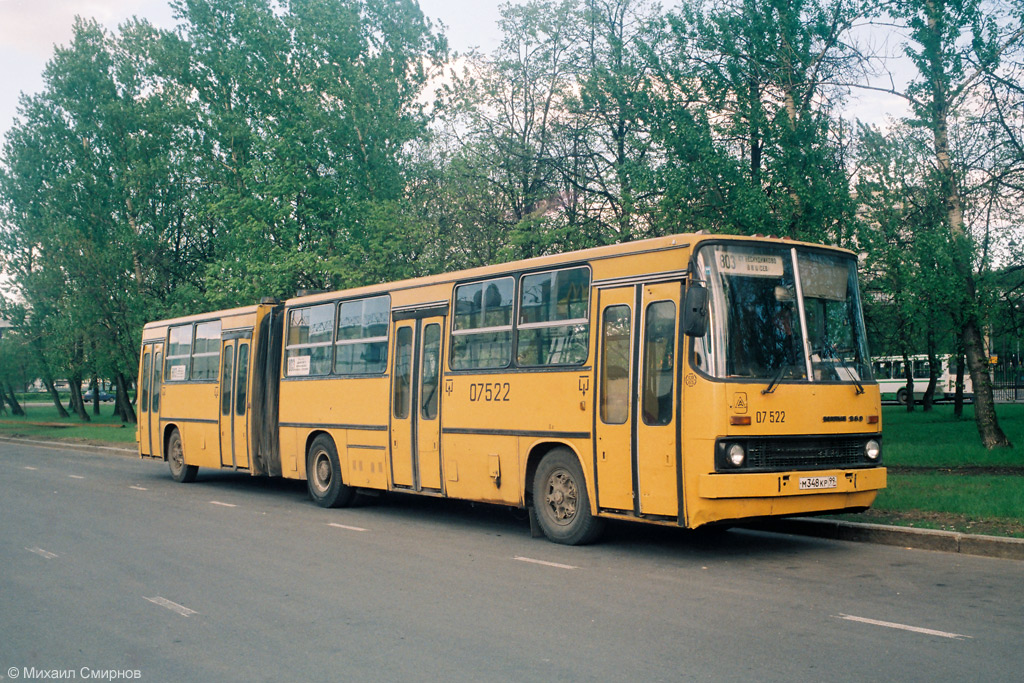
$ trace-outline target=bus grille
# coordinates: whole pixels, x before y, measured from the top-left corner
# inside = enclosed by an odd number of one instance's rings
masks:
[[[747,442],[747,462],[745,470],[768,470],[773,471],[788,470],[841,468],[867,465],[864,454],[864,438],[849,439],[845,438],[822,438],[818,439],[752,439]]]

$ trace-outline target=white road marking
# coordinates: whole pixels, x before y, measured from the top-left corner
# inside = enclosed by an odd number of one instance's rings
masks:
[[[144,491],[148,491],[148,488],[133,485],[128,488],[130,488],[135,490]]]
[[[218,501],[210,501],[210,504],[226,507],[237,507],[237,505]]]
[[[47,559],[53,559],[59,556],[54,553],[45,550],[38,547],[33,548],[25,548],[29,551],[39,555]]]
[[[972,636],[941,631],[891,622],[877,620],[849,615],[841,614],[838,617],[847,620],[890,628],[908,631],[952,639],[959,639],[972,638]]]
[[[517,556],[512,559],[519,561],[557,568],[571,570],[578,569],[579,567],[570,565],[546,561],[521,556]]]
[[[188,617],[194,614],[198,614],[198,612],[162,597],[157,597],[151,598],[143,596],[147,601],[171,610],[183,616]]]
[[[80,479],[85,479],[85,477],[80,475],[69,475],[68,474],[69,478]]]
[[[38,468],[30,466],[25,466],[24,469],[28,470],[37,471]]]
[[[339,524],[337,523],[328,523],[328,526],[353,531],[364,532],[368,530],[365,528]]]

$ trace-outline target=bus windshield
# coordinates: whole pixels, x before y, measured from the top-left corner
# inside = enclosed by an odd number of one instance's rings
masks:
[[[694,363],[711,377],[766,381],[772,384],[782,381],[848,382],[856,384],[872,379],[853,257],[792,247],[716,244],[703,247],[698,253],[697,266],[708,287],[710,322],[707,335],[695,345]]]

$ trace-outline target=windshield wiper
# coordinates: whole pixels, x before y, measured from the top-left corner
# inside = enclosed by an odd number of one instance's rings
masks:
[[[792,363],[784,363],[775,374],[767,387],[761,391],[762,394],[769,394],[774,392],[786,371],[795,365]]]
[[[820,349],[820,357],[833,359],[838,362],[839,367],[846,370],[850,380],[856,385],[856,395],[866,393],[859,379],[859,376],[856,370],[839,350],[835,345],[826,343]],[[842,379],[837,370],[836,374],[839,379]]]
[[[849,363],[843,354],[836,349],[833,349],[833,357],[838,360],[842,367],[848,371],[850,378],[856,386],[856,394],[859,395],[865,393],[865,391],[859,379],[858,374],[854,367]]]

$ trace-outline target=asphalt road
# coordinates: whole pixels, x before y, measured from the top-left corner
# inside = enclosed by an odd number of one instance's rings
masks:
[[[0,441],[0,680],[55,674],[82,680],[114,672],[146,681],[424,680],[569,681],[727,680],[916,681],[1019,680],[1024,666],[1024,562],[735,530],[711,538],[653,526],[615,525],[600,545],[572,549],[529,537],[526,519],[502,508],[392,494],[357,508],[323,511],[308,500],[303,483],[200,470],[195,484],[175,484],[162,463],[17,444]]]

